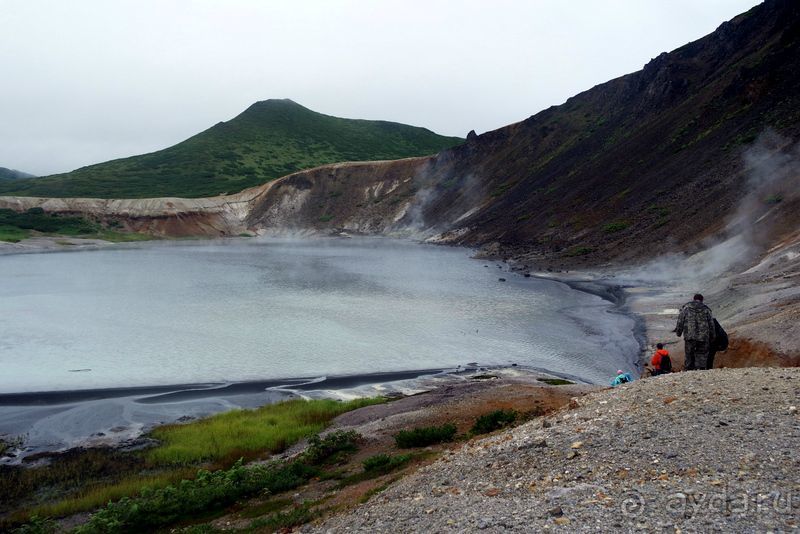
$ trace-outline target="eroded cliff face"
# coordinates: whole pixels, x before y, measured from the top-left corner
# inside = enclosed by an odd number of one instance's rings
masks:
[[[344,163],[320,167],[288,176],[275,181],[268,194],[260,196],[245,219],[249,228],[260,233],[334,233],[342,231],[365,234],[389,234],[406,232],[411,229],[406,219],[415,208],[419,181],[424,174],[431,158],[411,158],[401,160],[361,163]]]
[[[121,225],[126,230],[164,237],[205,236],[225,236],[236,235],[246,231],[245,221],[254,204],[272,188],[273,182],[249,189],[233,195],[193,199],[175,198],[127,199],[0,197],[0,208],[22,211],[33,208],[41,208],[48,213],[80,215],[107,224]]]

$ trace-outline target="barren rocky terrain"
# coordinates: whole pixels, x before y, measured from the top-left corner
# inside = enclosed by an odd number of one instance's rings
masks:
[[[796,369],[721,369],[651,378],[574,399],[566,409],[489,438],[472,441],[416,472],[350,512],[301,529],[305,532],[527,532],[553,529],[566,532],[623,531],[756,532],[795,531],[800,523],[800,465],[796,451],[800,441],[800,370]]]

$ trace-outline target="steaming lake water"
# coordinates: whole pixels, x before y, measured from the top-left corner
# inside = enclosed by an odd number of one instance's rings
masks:
[[[558,282],[523,277],[500,270],[496,263],[470,259],[471,251],[381,239],[328,239],[297,241],[239,239],[209,242],[149,243],[90,251],[0,256],[0,393],[244,381],[454,367],[465,364],[530,366],[572,375],[591,382],[606,382],[617,368],[632,369],[638,346],[633,337],[633,321],[596,296],[574,290]],[[0,434],[8,431],[15,414],[0,412]]]
[[[471,251],[376,239],[304,241],[242,240],[196,244],[153,244],[109,250],[0,256],[0,364],[0,393],[201,382],[233,381],[447,367],[468,363],[529,365],[603,382],[619,367],[629,367],[635,347],[631,319],[609,312],[610,304],[595,296],[576,291],[560,283],[502,273],[495,264],[469,258]]]

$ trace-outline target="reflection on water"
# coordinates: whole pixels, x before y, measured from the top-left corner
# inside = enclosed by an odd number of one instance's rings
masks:
[[[231,240],[223,242],[159,243],[73,253],[33,254],[0,257],[0,392],[13,392],[249,380],[448,367],[475,361],[485,364],[517,363],[573,374],[591,381],[605,381],[618,367],[629,368],[637,347],[632,335],[633,321],[609,310],[609,304],[593,296],[576,292],[559,283],[504,275],[508,282],[499,282],[496,265],[469,259],[469,251],[378,239],[344,240]]]

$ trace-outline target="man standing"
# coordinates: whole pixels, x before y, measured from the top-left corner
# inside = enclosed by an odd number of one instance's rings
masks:
[[[703,303],[704,297],[700,294],[695,294],[692,301],[687,303],[681,308],[677,322],[675,332],[679,337],[683,334],[685,345],[685,357],[684,370],[706,369],[710,347],[715,338],[715,330],[713,317],[710,309]]]

